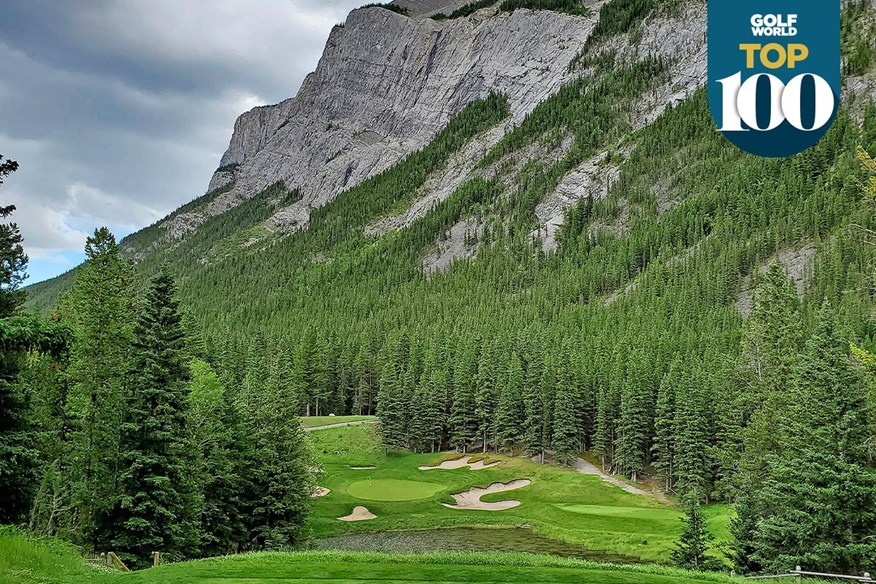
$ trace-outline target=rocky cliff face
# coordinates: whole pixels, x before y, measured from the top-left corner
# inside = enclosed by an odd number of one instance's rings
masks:
[[[393,165],[423,145],[466,105],[496,90],[508,96],[516,122],[569,80],[568,66],[590,34],[596,22],[600,2],[593,3],[594,17],[577,17],[549,11],[520,10],[498,13],[496,7],[484,9],[469,17],[439,22],[424,15],[451,9],[461,2],[444,0],[421,6],[410,17],[377,7],[354,10],[343,24],[332,31],[317,69],[306,78],[297,96],[276,105],[255,108],[238,118],[230,145],[208,187],[211,191],[234,181],[234,187],[202,208],[170,218],[163,225],[173,237],[183,236],[206,218],[232,206],[280,179],[290,188],[300,188],[303,198],[292,206],[279,210],[268,224],[271,229],[297,229],[307,224],[310,209],[324,204],[339,193]]]
[[[395,0],[410,12],[407,16],[377,6],[357,10],[331,32],[317,69],[306,78],[297,96],[275,105],[254,108],[238,118],[229,147],[207,189],[221,192],[202,203],[159,223],[163,236],[176,240],[197,229],[207,219],[225,211],[281,179],[289,189],[299,189],[301,199],[277,210],[265,224],[269,232],[293,231],[307,227],[311,210],[324,205],[340,193],[390,167],[422,147],[464,107],[496,90],[508,97],[513,115],[507,122],[476,138],[425,183],[411,207],[398,215],[383,218],[365,228],[366,235],[375,235],[410,225],[469,178],[492,171],[474,167],[484,154],[541,102],[576,77],[592,73],[571,65],[594,29],[603,0],[590,1],[591,17],[572,16],[547,10],[502,12],[495,5],[464,18],[436,21],[429,17],[438,12],[449,13],[471,0]],[[623,63],[659,55],[668,66],[668,78],[637,101],[629,126],[636,130],[652,122],[667,106],[684,100],[706,81],[706,5],[702,0],[674,1],[671,9],[660,9],[626,33],[611,38],[593,50],[614,52]],[[564,210],[584,197],[603,198],[618,174],[617,163],[605,164],[603,151],[562,177],[557,188],[535,208],[539,225],[532,233],[547,251],[557,247],[556,234],[563,224]],[[439,245],[437,265],[427,259],[423,270],[443,269],[456,257],[471,255],[474,250],[456,240],[481,229],[481,225],[457,225]],[[872,93],[872,78],[847,79],[849,94]],[[563,153],[532,151],[528,158],[543,160]],[[674,199],[670,197],[659,204],[671,209]]]

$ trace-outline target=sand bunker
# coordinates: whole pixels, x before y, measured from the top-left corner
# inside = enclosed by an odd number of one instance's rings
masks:
[[[373,470],[377,468],[374,466],[350,466],[350,469],[355,470]]]
[[[311,493],[311,497],[322,497],[328,495],[331,491],[327,488],[319,486],[316,486]]]
[[[520,501],[512,500],[493,502],[484,502],[480,500],[482,496],[489,494],[503,492],[518,489],[530,485],[532,481],[528,479],[519,479],[506,483],[494,483],[485,488],[478,487],[474,487],[464,492],[452,495],[458,504],[454,505],[442,503],[445,507],[456,509],[478,510],[493,511],[499,511],[509,509],[520,505]]]
[[[463,456],[463,457],[451,460],[447,460],[436,466],[420,466],[419,470],[424,471],[440,469],[445,470],[452,470],[462,468],[467,466],[472,470],[480,470],[493,467],[501,464],[501,461],[497,461],[489,464],[485,464],[482,458],[474,462],[469,462],[475,456]]]
[[[371,520],[377,517],[373,514],[364,506],[356,506],[353,510],[351,514],[343,517],[339,517],[338,520],[350,522],[355,521],[360,521]]]

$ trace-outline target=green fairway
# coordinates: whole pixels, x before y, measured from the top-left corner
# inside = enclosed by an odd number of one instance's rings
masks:
[[[315,501],[310,521],[311,537],[318,538],[352,533],[470,526],[510,527],[528,525],[537,534],[581,546],[598,558],[602,553],[635,561],[668,563],[669,555],[681,530],[680,511],[647,496],[631,494],[592,475],[581,474],[569,468],[538,464],[524,458],[490,455],[491,459],[501,460],[502,464],[482,470],[460,469],[419,471],[418,466],[437,464],[453,455],[434,454],[384,453],[376,438],[376,428],[370,424],[315,431],[308,436],[325,473],[319,484],[332,490],[330,494]],[[514,491],[483,496],[483,501],[520,500],[521,506],[496,512],[444,508],[441,503],[454,503],[451,494],[465,491],[474,486],[487,486],[494,482],[507,482],[521,478],[532,479],[532,485]],[[710,528],[719,540],[727,540],[728,508],[722,505],[704,507]],[[351,523],[337,521],[364,501],[376,519]],[[375,466],[368,470],[353,470],[353,466]]]
[[[377,417],[371,416],[302,416],[300,419],[303,427],[307,429],[338,424],[356,422],[375,421]]]
[[[392,479],[368,479],[352,483],[347,488],[348,495],[361,499],[379,501],[405,501],[428,498],[443,490],[444,486],[440,484],[416,481]]]

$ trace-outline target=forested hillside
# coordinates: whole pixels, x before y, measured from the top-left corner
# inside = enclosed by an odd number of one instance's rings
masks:
[[[864,447],[874,428],[872,411],[876,333],[873,311],[876,216],[870,153],[876,153],[876,112],[872,90],[874,13],[869,2],[850,2],[844,14],[846,74],[861,81],[845,98],[833,128],[815,148],[791,158],[773,161],[740,152],[715,131],[704,88],[642,125],[643,99],[674,83],[672,58],[645,55],[632,61],[621,46],[655,19],[685,8],[631,0],[611,0],[573,68],[579,73],[488,148],[453,192],[393,230],[371,228],[410,209],[453,159],[510,122],[508,97],[495,92],[466,106],[423,148],[311,211],[308,226],[297,231],[273,229],[267,219],[300,196],[281,182],[212,218],[181,239],[164,242],[153,227],[123,241],[143,280],[165,269],[175,277],[189,337],[199,340],[199,358],[220,376],[228,393],[271,391],[290,399],[295,412],[309,415],[377,413],[386,447],[416,450],[494,450],[544,456],[569,464],[587,450],[608,470],[635,480],[657,475],[668,492],[739,504],[737,566],[748,571],[784,568],[806,559],[836,570],[857,570],[874,558],[874,546],[864,537],[874,526],[873,466]],[[555,249],[544,244],[537,208],[555,193],[564,178],[588,163],[607,177],[603,194],[595,185],[565,210]],[[65,320],[63,293],[67,278],[30,288],[30,303]],[[808,519],[794,514],[814,501],[830,509],[831,534],[816,525],[794,540],[792,526]],[[849,492],[814,495],[826,474]],[[498,11],[532,3],[503,2]],[[469,17],[464,9],[450,19]]]

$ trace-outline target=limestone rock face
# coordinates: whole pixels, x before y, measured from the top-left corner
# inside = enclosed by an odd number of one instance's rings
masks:
[[[439,0],[428,5],[414,6],[410,17],[377,7],[354,10],[343,25],[333,28],[316,70],[305,79],[297,96],[272,106],[258,107],[238,117],[229,147],[209,185],[209,191],[234,182],[234,188],[218,196],[210,205],[165,221],[166,233],[180,238],[215,213],[234,205],[279,180],[301,191],[302,199],[277,213],[268,223],[268,228],[293,230],[306,226],[310,210],[332,200],[337,194],[390,167],[424,145],[464,107],[496,90],[508,96],[515,122],[571,79],[566,68],[589,36],[597,19],[599,2],[594,2],[592,17],[571,16],[550,11],[519,10],[509,13],[488,7],[468,17],[438,22],[424,15],[455,8],[454,0]]]

